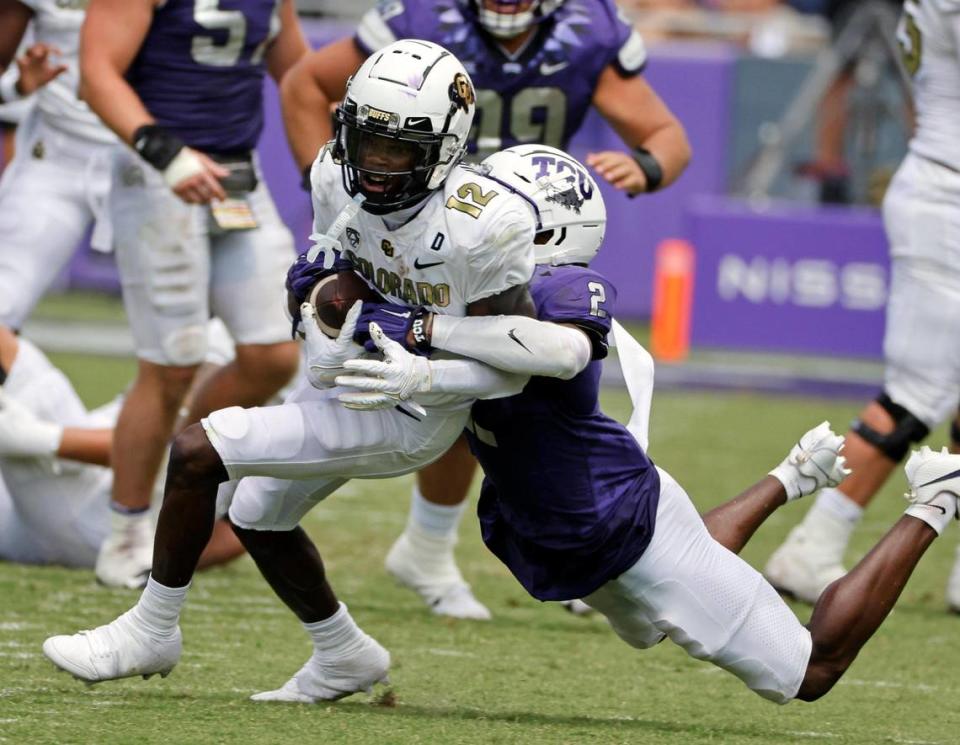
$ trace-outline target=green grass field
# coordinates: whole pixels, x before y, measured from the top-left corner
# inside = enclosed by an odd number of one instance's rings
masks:
[[[464,520],[459,557],[463,571],[496,616],[490,623],[453,622],[433,617],[411,593],[394,585],[381,567],[385,551],[404,524],[411,480],[353,482],[312,512],[305,524],[324,552],[332,582],[358,622],[394,655],[390,688],[325,706],[252,704],[249,694],[281,685],[309,655],[309,644],[294,617],[274,598],[248,559],[197,577],[183,620],[185,656],[170,678],[116,682],[87,687],[54,670],[39,651],[45,636],[103,624],[135,602],[136,592],[98,589],[89,572],[0,565],[0,742],[7,743],[392,743],[865,743],[954,743],[960,741],[957,695],[960,690],[960,619],[944,613],[943,587],[959,534],[955,531],[933,545],[891,617],[834,691],[822,702],[778,707],[759,699],[728,674],[691,659],[669,642],[642,653],[623,645],[599,618],[580,619],[529,598],[480,542],[475,521]],[[842,430],[859,403],[686,392],[659,394],[654,400],[651,454],[683,483],[702,510],[734,494],[777,463],[800,433],[826,417]],[[121,388],[133,370],[129,362],[56,355],[89,404],[101,403]],[[904,478],[900,472],[868,514],[848,559],[859,557],[903,509]],[[743,555],[759,566],[806,506],[792,505],[772,517]],[[624,394],[612,391],[604,399],[609,411],[623,418],[629,405]],[[941,430],[930,441],[943,443]]]

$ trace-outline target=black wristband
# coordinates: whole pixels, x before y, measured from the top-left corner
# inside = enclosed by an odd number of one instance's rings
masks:
[[[312,193],[312,185],[311,178],[312,164],[310,164],[301,171],[300,187],[308,193]]]
[[[663,178],[663,171],[660,164],[651,152],[642,147],[638,147],[633,150],[633,157],[645,175],[647,183],[645,191],[648,193],[656,191],[661,185]]]
[[[141,157],[159,171],[165,170],[185,145],[182,140],[155,124],[149,124],[139,127],[134,133],[132,139],[133,147]]]
[[[431,338],[427,331],[432,314],[421,306],[413,309],[413,315],[410,332],[413,338],[416,350],[426,356],[434,349],[430,343]]]

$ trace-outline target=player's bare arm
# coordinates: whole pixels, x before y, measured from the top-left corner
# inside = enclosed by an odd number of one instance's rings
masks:
[[[601,74],[593,99],[593,104],[631,149],[642,148],[655,160],[645,168],[652,173],[658,166],[660,171],[660,183],[652,183],[634,153],[619,151],[605,151],[589,154],[585,162],[603,178],[617,188],[631,194],[643,193],[670,185],[679,177],[691,159],[692,152],[683,126],[649,84],[640,76],[625,78],[611,64]]]
[[[280,89],[284,120],[288,139],[298,167],[302,170],[310,167],[322,146],[332,138],[331,106],[343,98],[347,80],[362,63],[365,58],[351,38],[345,38],[307,54],[294,65],[283,78]]]
[[[268,71],[272,78],[279,84],[290,69],[302,58],[307,54],[309,47],[305,39],[296,14],[296,10],[293,0],[284,0],[280,8],[279,14],[281,25],[279,33],[270,45],[266,59]]]
[[[80,96],[111,130],[143,154],[144,150],[134,140],[134,135],[155,121],[124,76],[142,45],[149,29],[158,0],[91,0],[81,33],[80,52]],[[228,175],[228,171],[203,154],[183,146],[162,169],[165,178],[177,196],[189,203],[206,203],[226,196],[219,179]]]

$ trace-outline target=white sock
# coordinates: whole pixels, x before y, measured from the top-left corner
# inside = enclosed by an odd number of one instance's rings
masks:
[[[312,640],[315,651],[322,656],[340,656],[344,652],[367,639],[367,635],[359,628],[350,614],[346,605],[340,601],[338,610],[330,617],[321,621],[302,624]]]
[[[815,509],[823,510],[851,524],[851,528],[861,521],[864,509],[838,489],[829,487],[821,490],[815,503]]]
[[[169,636],[173,634],[178,624],[180,613],[186,598],[190,585],[177,588],[167,587],[154,580],[151,575],[139,601],[133,610],[140,623],[152,634],[156,636]]]
[[[807,542],[812,545],[816,556],[810,556],[811,560],[823,565],[841,565],[852,533],[859,521],[859,515],[864,511],[835,489],[824,489],[806,514],[799,529]]]
[[[461,518],[465,510],[468,500],[453,506],[440,505],[427,501],[415,484],[412,492],[411,507],[408,519],[408,526],[415,526],[430,536],[455,539]]]
[[[927,503],[913,503],[906,509],[904,514],[912,516],[925,522],[937,532],[938,536],[942,534],[946,527],[955,518],[957,506],[956,497],[950,492],[941,492]]]

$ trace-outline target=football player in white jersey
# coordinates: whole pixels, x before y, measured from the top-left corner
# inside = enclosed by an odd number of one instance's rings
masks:
[[[330,123],[315,114],[341,99],[348,78],[368,55],[397,39],[413,35],[445,45],[465,63],[478,90],[478,113],[469,148],[477,160],[491,152],[521,143],[537,143],[563,148],[580,127],[588,110],[593,106],[622,137],[625,147],[592,153],[586,163],[619,189],[634,196],[666,187],[679,178],[691,156],[684,128],[640,73],[646,64],[646,49],[640,36],[619,14],[613,0],[392,0],[379,3],[363,16],[352,38],[343,38],[305,56],[286,76],[281,87],[286,129],[298,166],[306,167],[329,136]],[[443,458],[418,473],[406,527],[386,555],[386,568],[399,582],[415,590],[436,615],[488,620],[490,611],[474,597],[455,563],[454,551],[460,519],[468,507],[467,497],[477,466],[462,438]]]
[[[327,584],[321,559],[298,523],[307,511],[350,478],[381,478],[414,471],[440,456],[462,432],[472,400],[481,392],[518,392],[526,378],[501,373],[474,361],[436,360],[432,393],[421,401],[424,411],[406,405],[373,412],[344,409],[338,401],[339,388],[328,387],[346,360],[364,352],[352,339],[360,304],[351,309],[337,340],[320,334],[311,304],[304,303],[300,322],[307,339],[308,377],[281,407],[222,409],[183,431],[174,443],[156,535],[152,575],[138,604],[114,622],[82,634],[54,637],[45,642],[44,653],[60,667],[88,681],[169,672],[181,656],[179,616],[199,556],[212,527],[218,483],[242,478],[229,512],[237,533],[275,591],[297,615],[314,642],[314,655],[285,687],[264,697],[270,700],[331,700],[368,687],[386,676],[390,656],[377,642],[361,632]],[[370,57],[354,76],[338,113],[336,140],[318,156],[312,171],[318,250],[331,260],[337,232],[345,231],[347,255],[401,314],[421,304],[440,314],[475,315],[533,312],[526,284],[533,271],[534,212],[525,199],[459,164],[475,111],[474,87],[460,62],[442,47],[426,42],[405,39]],[[468,398],[444,394],[445,371],[467,369],[477,393]],[[293,277],[315,257],[311,252],[290,271]]]
[[[110,248],[110,232],[104,216],[106,194],[109,184],[108,153],[116,138],[77,96],[79,31],[85,15],[85,1],[29,0],[0,0],[0,68],[8,66],[29,25],[36,41],[16,62],[17,74],[0,78],[0,97],[5,103],[35,92],[36,106],[19,126],[17,153],[0,180],[0,323],[18,329],[63,267],[92,224],[94,245],[105,250]]]
[[[92,569],[100,546],[109,532],[112,517],[109,508],[112,474],[109,463],[112,434],[121,401],[117,400],[88,412],[67,378],[30,342],[0,325],[0,560],[31,564],[51,564]],[[206,566],[223,563],[244,552],[226,522],[220,520],[199,564]],[[152,541],[152,523],[144,522],[142,541],[149,545]],[[223,485],[220,514],[225,510],[230,485]],[[227,346],[225,357],[233,350]]]
[[[804,518],[767,562],[764,572],[774,586],[807,602],[814,602],[829,584],[844,574],[843,559],[851,533],[860,520],[864,509],[906,454],[911,444],[923,440],[931,430],[955,412],[960,396],[960,335],[956,332],[960,310],[960,3],[956,0],[907,0],[897,32],[906,69],[913,75],[917,128],[909,144],[909,151],[892,180],[882,207],[890,248],[892,269],[884,345],[886,366],[883,392],[863,409],[846,437],[846,454],[855,474],[838,487],[823,490]],[[960,561],[948,581],[947,598],[950,609],[960,612]],[[951,450],[960,453],[960,419],[951,429]]]

